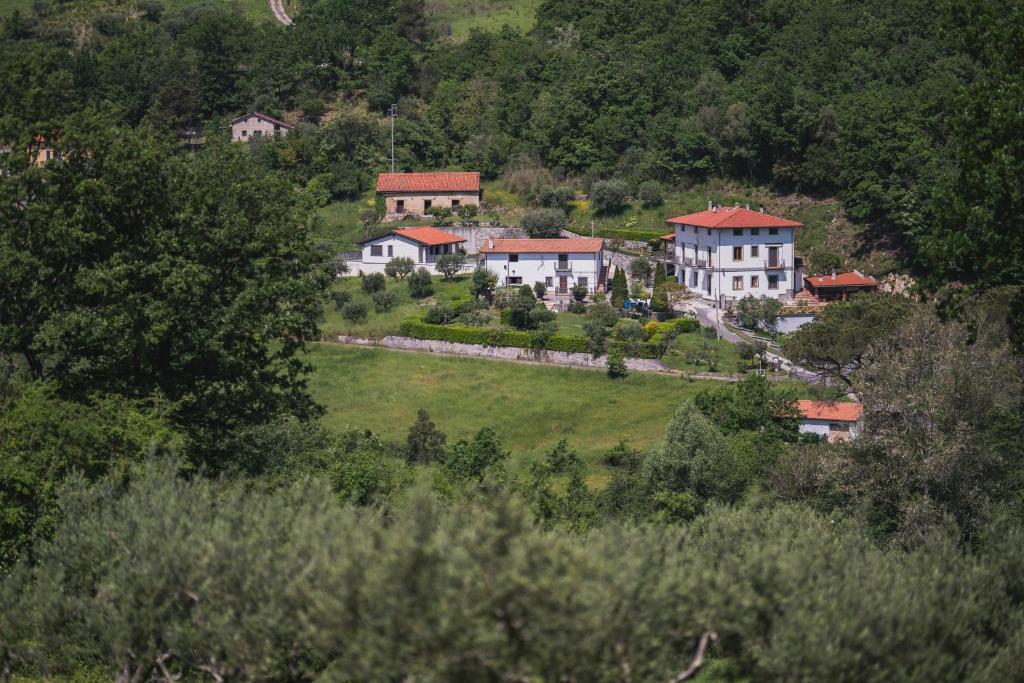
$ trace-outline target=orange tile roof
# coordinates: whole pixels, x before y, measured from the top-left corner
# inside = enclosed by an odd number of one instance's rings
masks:
[[[803,227],[801,223],[740,207],[720,207],[713,210],[707,210],[668,219],[665,223],[691,225],[699,227],[720,229],[743,228]]]
[[[669,241],[674,241],[675,237],[675,233],[671,233],[669,234],[663,235],[659,238],[662,240]]]
[[[595,253],[602,250],[604,240],[600,238],[547,238],[545,239],[500,239],[486,240],[480,248],[481,253]]]
[[[432,227],[412,227],[393,230],[392,234],[410,239],[428,246],[436,246],[461,243],[466,241],[466,239],[439,229]]]
[[[480,192],[480,172],[430,172],[428,173],[378,173],[376,192]]]
[[[826,420],[840,422],[856,422],[863,416],[863,404],[848,402],[832,402],[808,400],[797,400],[797,410],[804,419]]]
[[[874,278],[864,275],[857,271],[837,273],[834,278],[830,275],[811,276],[805,277],[806,281],[815,287],[866,286],[877,286],[878,282]]]

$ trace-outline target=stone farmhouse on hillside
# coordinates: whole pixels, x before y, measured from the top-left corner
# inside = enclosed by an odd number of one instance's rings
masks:
[[[245,142],[254,138],[276,136],[286,136],[293,126],[284,122],[259,112],[251,112],[235,119],[230,124],[233,142]]]
[[[428,172],[424,173],[379,173],[375,192],[383,198],[385,206],[385,221],[401,220],[408,217],[424,217],[430,208],[439,207],[450,208],[454,214],[463,205],[479,205],[482,200],[479,172]]]
[[[820,438],[830,442],[847,441],[857,437],[861,429],[863,416],[863,404],[848,402],[835,402],[808,400],[798,400],[796,405],[799,416],[799,433],[814,433]]]

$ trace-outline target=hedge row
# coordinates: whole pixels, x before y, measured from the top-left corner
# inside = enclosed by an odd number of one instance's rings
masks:
[[[611,239],[619,239],[635,241],[647,242],[654,238],[660,237],[661,233],[656,233],[645,231],[611,228],[606,228],[602,229],[598,229],[597,233],[599,236]]]
[[[402,335],[417,339],[442,341],[502,347],[533,348],[533,334],[527,331],[448,325],[429,324],[419,319],[406,319],[400,325],[399,330]],[[588,341],[581,337],[553,336],[548,339],[544,348],[549,350],[576,353],[588,353]]]

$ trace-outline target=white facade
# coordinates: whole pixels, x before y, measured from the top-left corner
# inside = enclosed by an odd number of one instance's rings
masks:
[[[259,137],[286,136],[292,126],[283,122],[260,113],[254,112],[238,118],[231,122],[232,142],[245,142]]]
[[[437,259],[444,254],[461,253],[459,244],[449,244],[430,246],[404,236],[398,235],[392,233],[366,242],[361,245],[360,259],[356,261],[349,261],[349,275],[357,275],[361,272],[366,274],[373,273],[384,273],[385,266],[391,259],[401,257],[410,258],[414,263],[416,268],[424,267],[434,273]],[[463,270],[473,270],[474,264],[468,261]]]
[[[861,423],[855,422],[818,419],[813,419],[804,417],[799,420],[799,433],[813,433],[830,442],[845,441],[855,438],[859,435]]]
[[[757,297],[790,298],[800,287],[796,278],[794,245],[795,239],[795,227],[762,228],[707,228],[681,224],[675,224],[674,255],[678,281],[705,298],[713,300],[737,300],[749,295]]]
[[[488,252],[484,253],[484,265],[496,275],[500,286],[526,284],[531,286],[540,281],[557,294],[569,294],[575,285],[584,285],[589,293],[594,293],[600,277],[603,260],[603,249],[593,252],[528,252],[514,253]]]

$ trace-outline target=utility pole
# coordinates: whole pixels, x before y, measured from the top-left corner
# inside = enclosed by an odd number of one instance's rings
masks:
[[[395,172],[395,162],[394,139],[394,124],[397,113],[397,108],[396,104],[391,104],[388,113],[391,119],[391,173]]]

